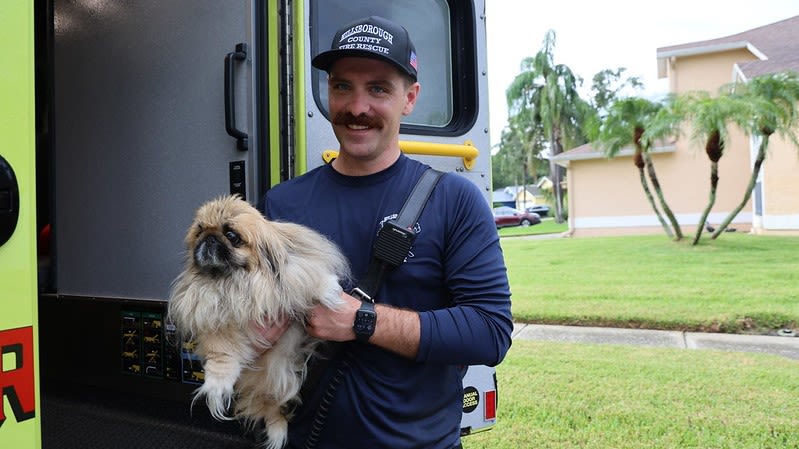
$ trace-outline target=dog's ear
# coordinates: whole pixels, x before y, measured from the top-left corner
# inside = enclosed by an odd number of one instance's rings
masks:
[[[281,268],[288,256],[288,249],[286,246],[281,234],[274,228],[273,224],[264,219],[259,225],[258,232],[253,234],[254,239],[255,249],[258,253],[259,259],[264,268],[269,270],[276,274],[280,272]]]

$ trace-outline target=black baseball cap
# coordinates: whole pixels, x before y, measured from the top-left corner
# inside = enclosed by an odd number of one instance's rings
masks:
[[[312,65],[319,69],[328,71],[335,61],[343,57],[365,57],[384,60],[396,66],[402,72],[416,80],[418,63],[415,48],[406,29],[400,25],[378,16],[372,16],[354,21],[346,25],[337,31],[333,39],[330,50],[321,53],[312,59]]]

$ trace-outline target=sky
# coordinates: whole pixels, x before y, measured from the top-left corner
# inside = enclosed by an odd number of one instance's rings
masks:
[[[486,23],[487,29],[490,137],[492,148],[499,143],[502,129],[507,125],[507,106],[505,91],[519,73],[522,59],[535,55],[541,48],[546,32],[551,29],[557,34],[554,54],[555,64],[565,64],[585,80],[583,87],[587,90],[595,73],[605,69],[626,68],[625,75],[641,77],[646,89],[641,95],[656,96],[667,93],[666,79],[657,79],[657,48],[723,37],[799,15],[799,0],[672,0],[661,2],[648,2],[640,0],[566,0],[560,1],[518,0],[486,0]]]

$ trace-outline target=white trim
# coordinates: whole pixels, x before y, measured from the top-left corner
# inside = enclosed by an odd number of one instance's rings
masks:
[[[761,165],[752,194],[750,201],[750,208],[752,215],[757,218],[753,223],[753,228],[758,229],[769,229],[767,224],[771,222],[776,218],[777,223],[783,222],[777,217],[770,217],[768,212],[769,206],[768,197],[769,195],[767,185],[768,178],[766,175],[767,163]],[[762,136],[751,135],[749,139],[750,149],[750,176],[753,169],[758,150],[763,138]],[[756,192],[758,183],[760,186],[760,197],[761,215],[756,215]],[[773,229],[799,229],[799,223],[792,228],[781,228],[779,226]]]
[[[762,218],[762,228],[765,230],[799,230],[799,214],[793,214],[791,215],[764,215]]]
[[[593,151],[588,153],[568,154],[568,152],[559,154],[551,159],[561,166],[567,167],[569,162],[575,160],[586,160],[609,159],[605,153],[600,151]],[[649,150],[650,154],[672,153],[677,151],[676,145],[671,144],[671,145],[658,146]],[[634,149],[630,147],[624,147],[612,158],[632,156],[634,155]]]
[[[575,217],[573,223],[574,229],[597,228],[628,228],[654,226],[661,226],[655,215],[632,215],[630,216],[584,217]],[[701,214],[679,214],[675,216],[680,226],[694,226],[698,224]],[[717,225],[723,221],[727,216],[729,212],[716,212],[709,214],[707,221],[713,225]],[[733,222],[733,224],[752,224],[752,213],[741,211]]]
[[[660,52],[656,52],[657,62],[658,78],[663,78],[667,77],[666,62],[668,59],[673,64],[674,59],[678,57],[695,56],[710,53],[741,49],[745,49],[749,51],[760,60],[768,60],[768,57],[756,47],[747,41],[737,41],[720,44],[692,47]],[[736,62],[735,67],[738,67]]]
[[[659,59],[664,59],[674,57],[682,57],[699,55],[739,49],[745,49],[749,51],[760,60],[768,60],[767,56],[748,41],[734,41],[723,43],[683,48],[666,51],[658,51],[655,56]]]
[[[763,217],[758,215],[753,215],[753,219],[752,228],[755,229],[763,229]]]
[[[732,71],[733,71],[732,81],[735,82],[737,81],[736,78],[740,78],[741,82],[746,83],[749,81],[747,77],[743,71],[738,63],[734,63]]]
[[[759,59],[762,61],[770,59],[766,55],[753,45],[751,43],[747,43],[747,50],[748,50]]]

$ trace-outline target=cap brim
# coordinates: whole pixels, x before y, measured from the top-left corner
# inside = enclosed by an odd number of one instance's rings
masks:
[[[402,73],[412,77],[415,81],[417,78],[417,74],[411,73],[391,58],[385,57],[370,51],[347,49],[341,49],[337,50],[329,50],[319,54],[312,59],[312,66],[328,72],[334,63],[339,59],[346,57],[362,57],[379,60],[390,63]]]

